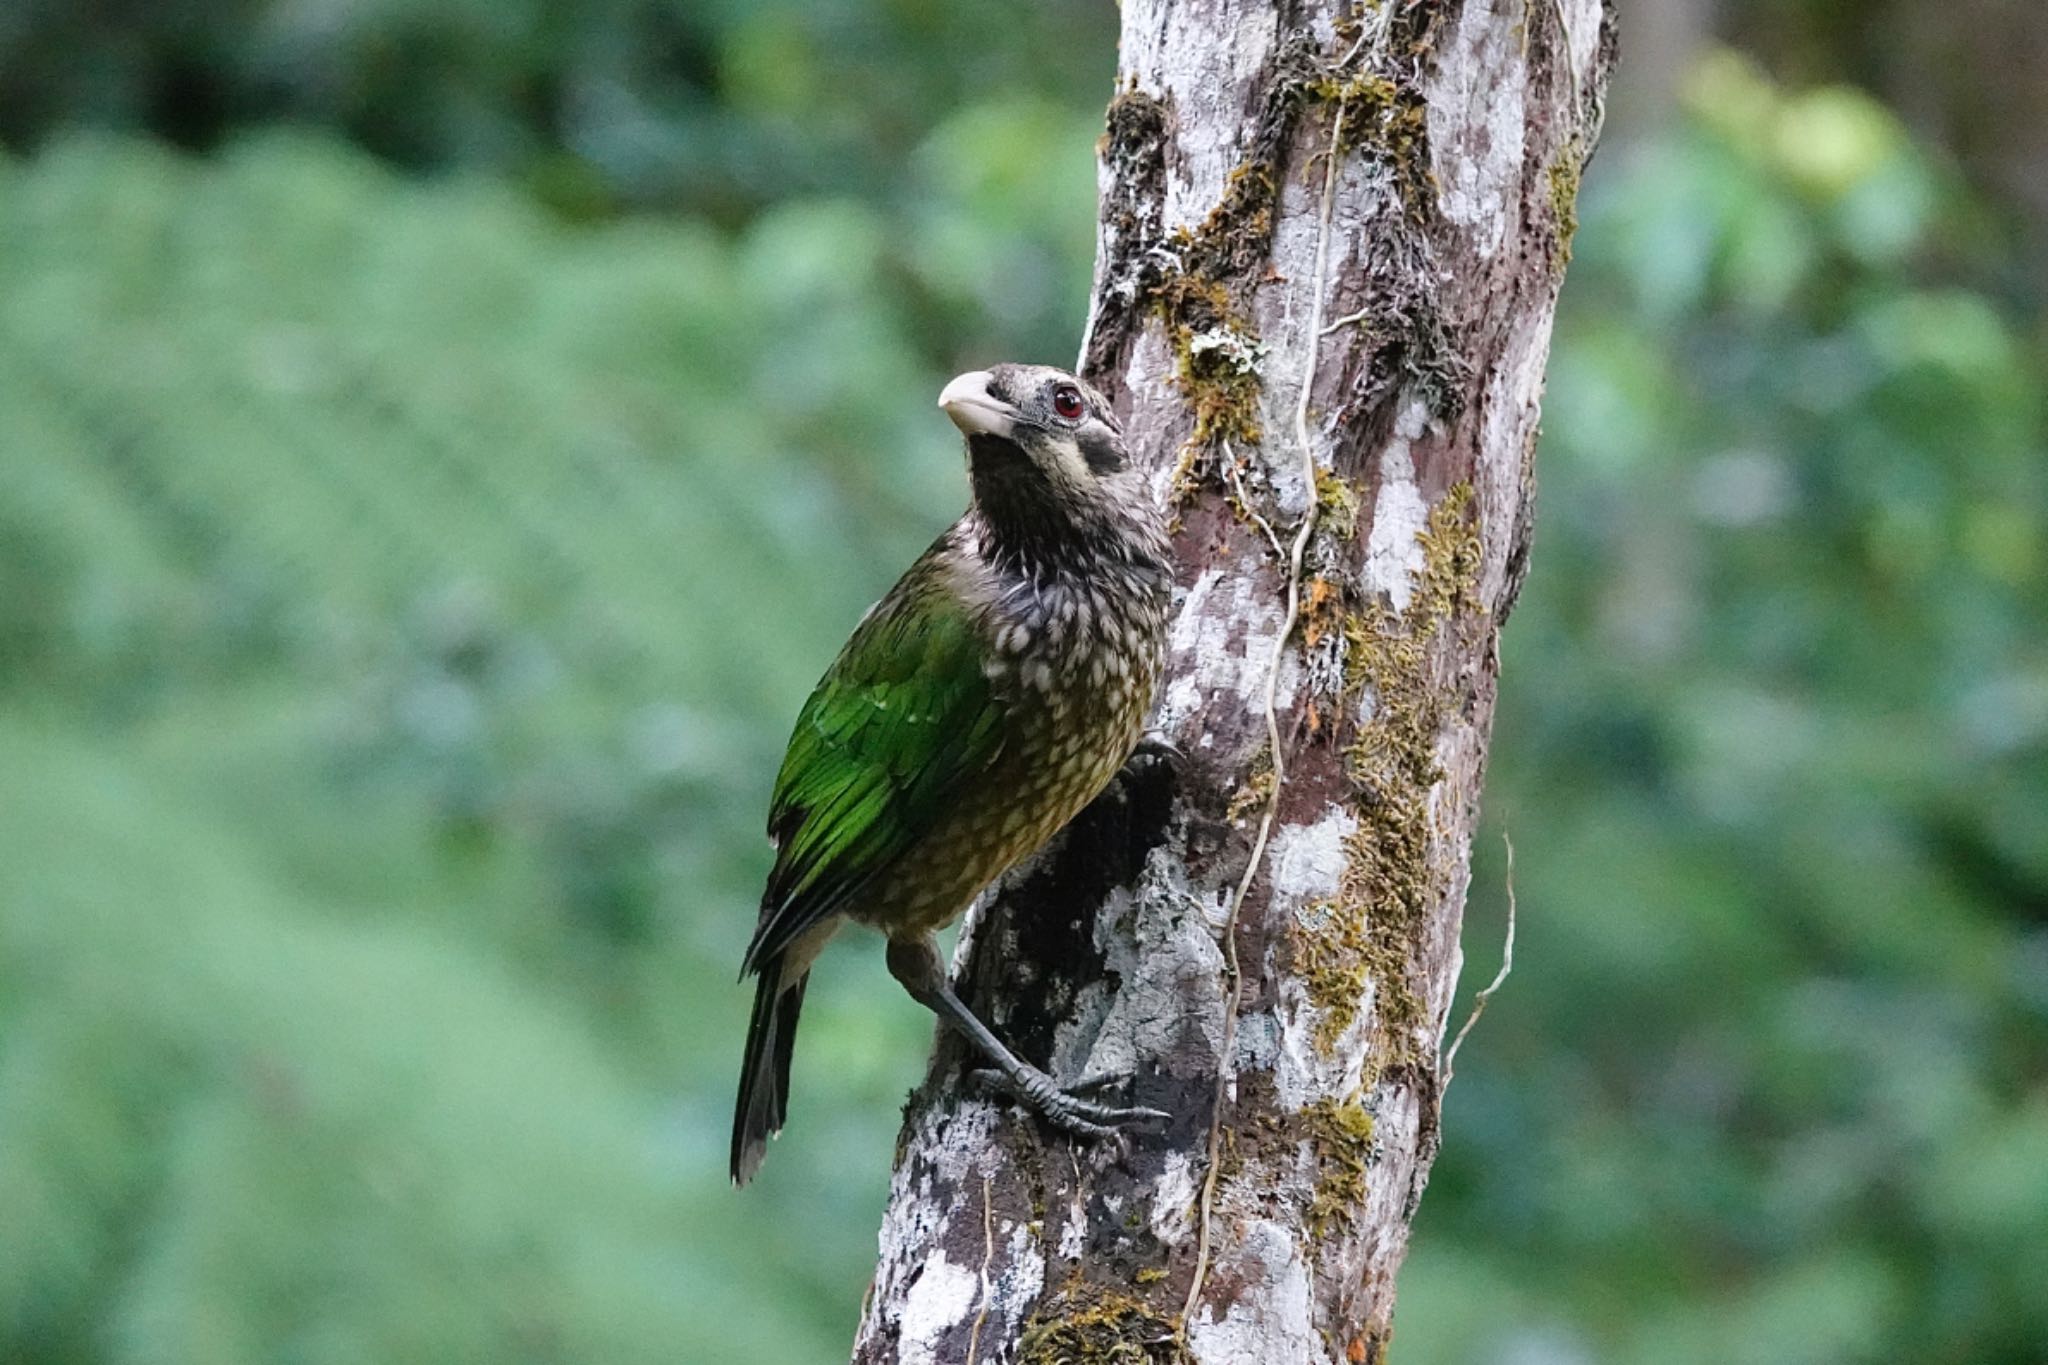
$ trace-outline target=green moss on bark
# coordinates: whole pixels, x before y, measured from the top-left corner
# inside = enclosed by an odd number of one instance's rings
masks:
[[[1547,168],[1546,177],[1554,231],[1551,262],[1560,274],[1571,260],[1573,239],[1577,226],[1576,203],[1580,187],[1582,156],[1577,140],[1567,142]]]
[[[1346,862],[1336,898],[1311,907],[1294,929],[1296,964],[1318,1013],[1314,1040],[1326,1054],[1355,1023],[1370,997],[1385,1064],[1412,1060],[1424,1010],[1414,985],[1412,956],[1420,924],[1442,886],[1431,856],[1430,792],[1442,775],[1434,753],[1451,695],[1430,676],[1436,637],[1457,617],[1475,612],[1481,546],[1469,484],[1453,487],[1432,510],[1420,538],[1425,560],[1407,607],[1399,612],[1377,603],[1346,616],[1346,690],[1371,710],[1345,754],[1357,827],[1345,842]]]
[[[1317,529],[1346,542],[1355,538],[1359,514],[1363,504],[1363,494],[1357,485],[1331,470],[1318,468],[1316,472]]]
[[[1317,1178],[1309,1210],[1309,1224],[1312,1235],[1319,1240],[1332,1226],[1352,1227],[1366,1195],[1367,1176],[1374,1154],[1375,1121],[1373,1115],[1356,1102],[1323,1099],[1302,1110],[1301,1120],[1317,1163]]]
[[[1139,1298],[1105,1289],[1078,1285],[1045,1305],[1025,1326],[1019,1344],[1018,1365],[1193,1365],[1172,1320]]]

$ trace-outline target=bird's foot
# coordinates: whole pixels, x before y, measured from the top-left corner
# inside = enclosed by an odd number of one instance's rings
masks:
[[[1015,1075],[996,1068],[983,1068],[970,1073],[970,1081],[1006,1092],[1040,1113],[1053,1126],[1074,1135],[1099,1139],[1115,1136],[1121,1129],[1165,1122],[1171,1116],[1160,1110],[1137,1106],[1114,1106],[1091,1099],[1087,1095],[1127,1084],[1129,1077],[1115,1074],[1088,1078],[1062,1089],[1048,1074],[1029,1067]]]

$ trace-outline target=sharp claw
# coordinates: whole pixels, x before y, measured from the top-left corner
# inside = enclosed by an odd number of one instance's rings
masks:
[[[1063,1094],[1068,1106],[1072,1112],[1095,1121],[1113,1122],[1115,1116],[1133,1112],[1127,1107],[1110,1105],[1081,1098],[1069,1091]]]
[[[1144,1107],[1133,1106],[1122,1108],[1094,1107],[1087,1112],[1092,1121],[1103,1123],[1118,1129],[1166,1122],[1170,1116],[1162,1111]]]
[[[1097,1139],[1111,1138],[1127,1127],[1166,1122],[1170,1116],[1161,1110],[1143,1107],[1117,1107],[1087,1099],[1077,1092],[1128,1083],[1129,1077],[1115,1074],[1084,1079],[1069,1087],[1060,1087],[1041,1072],[1043,1094],[996,1068],[977,1068],[967,1073],[967,1082],[979,1087],[1002,1091],[1041,1114],[1047,1121],[1064,1131]]]
[[[1119,1132],[1125,1129],[1165,1120],[1169,1116],[1159,1111],[1135,1107],[1121,1109],[1090,1105],[1059,1112],[1050,1107],[1044,1112],[1056,1123],[1075,1122],[1103,1132]]]

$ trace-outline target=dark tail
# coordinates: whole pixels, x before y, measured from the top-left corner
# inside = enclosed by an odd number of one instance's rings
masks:
[[[757,1171],[764,1156],[767,1139],[782,1130],[786,1117],[793,1043],[809,972],[784,985],[781,961],[777,958],[761,965],[758,986],[745,1044],[732,1135],[730,1176],[736,1185],[745,1185]]]

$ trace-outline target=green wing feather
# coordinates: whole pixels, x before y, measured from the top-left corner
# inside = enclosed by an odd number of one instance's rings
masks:
[[[778,849],[744,970],[752,972],[891,868],[989,767],[1003,747],[1003,713],[982,669],[983,649],[962,606],[934,583],[922,563],[869,614],[812,694],[799,716],[774,791],[768,827]]]

